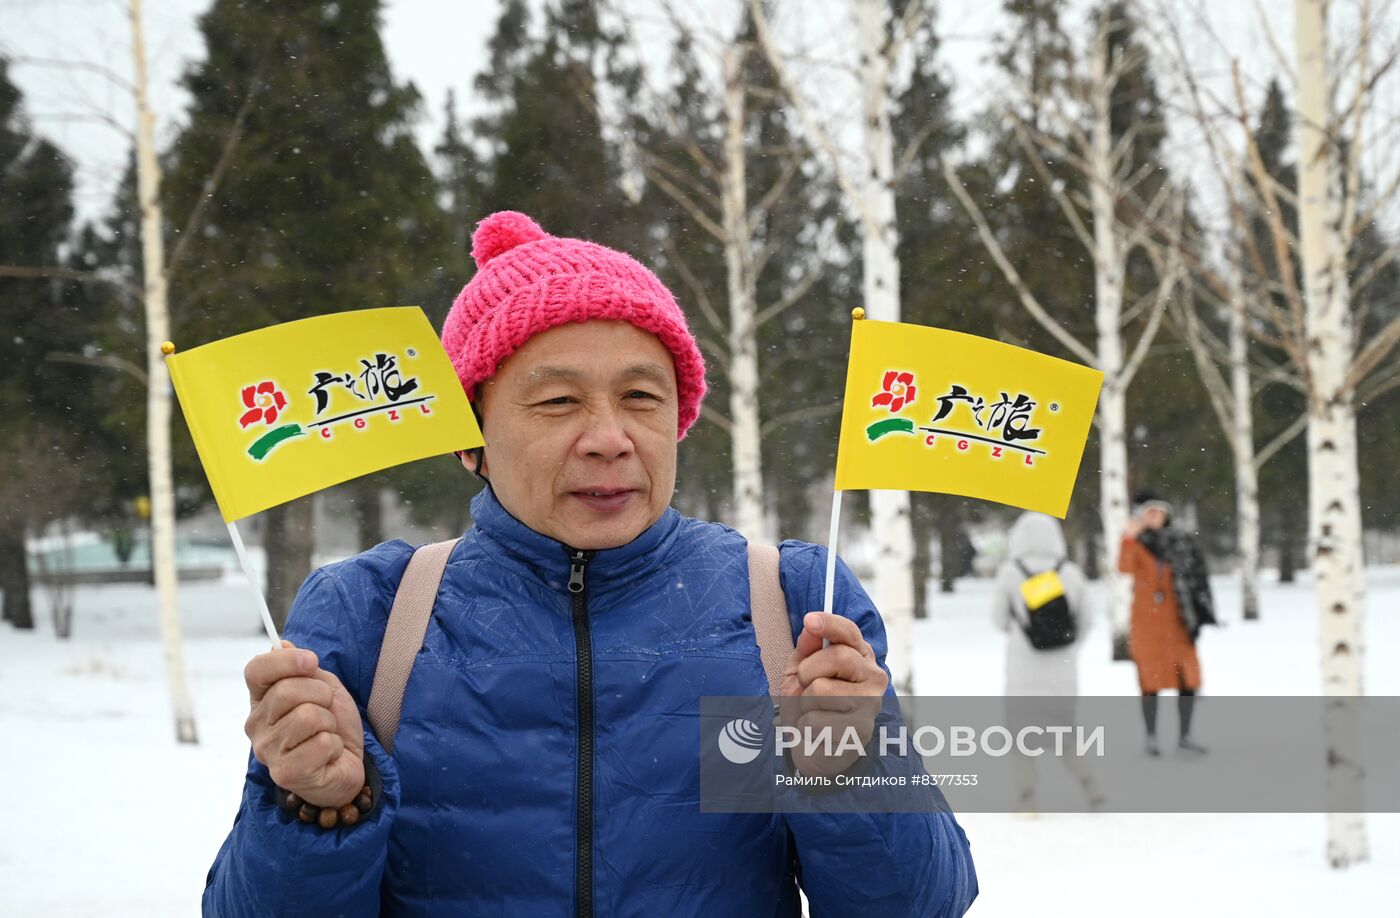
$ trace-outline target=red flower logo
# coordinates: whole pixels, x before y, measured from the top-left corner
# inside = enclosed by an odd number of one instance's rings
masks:
[[[887,406],[892,413],[900,412],[904,406],[914,403],[916,396],[916,388],[913,374],[909,372],[899,372],[890,370],[885,373],[883,381],[883,390],[872,398],[872,407]]]
[[[274,424],[280,412],[286,407],[288,400],[272,381],[265,381],[245,387],[241,391],[242,402],[248,410],[239,418],[240,427],[245,428],[260,421],[268,425]]]

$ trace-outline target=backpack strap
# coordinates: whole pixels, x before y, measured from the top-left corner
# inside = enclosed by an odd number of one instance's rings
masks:
[[[460,539],[423,545],[414,551],[398,587],[386,626],[367,708],[368,718],[376,737],[387,752],[392,754],[402,709],[404,691],[417,654],[421,648],[448,558]]]
[[[416,655],[420,650],[448,558],[459,539],[425,545],[414,551],[398,588],[385,631],[367,709],[370,725],[385,750],[392,754],[402,708],[403,695]],[[779,573],[780,552],[775,546],[748,544],[748,558],[752,621],[771,696],[777,697],[784,669],[795,645]]]
[[[784,669],[794,649],[794,643],[788,610],[780,579],[780,554],[777,547],[749,542],[748,547],[748,558],[751,610],[751,618],[764,670],[768,680],[770,696],[777,698]]]

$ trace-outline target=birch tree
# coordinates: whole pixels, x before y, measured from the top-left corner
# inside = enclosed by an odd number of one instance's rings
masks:
[[[1214,298],[1209,291],[1193,287],[1174,312],[1177,326],[1190,349],[1214,415],[1221,428],[1233,460],[1236,508],[1236,535],[1242,598],[1241,613],[1244,620],[1260,619],[1260,522],[1259,473],[1265,464],[1306,429],[1307,414],[1301,415],[1261,447],[1256,449],[1254,398],[1256,392],[1255,369],[1250,359],[1250,326],[1257,312],[1243,288],[1238,263],[1225,266],[1227,296],[1223,301]],[[1224,313],[1227,333],[1223,343],[1198,318],[1196,300],[1202,295],[1215,304],[1217,313]]]
[[[1269,321],[1265,335],[1278,346],[1300,383],[1307,405],[1309,546],[1315,578],[1324,695],[1328,696],[1325,719],[1328,796],[1335,810],[1328,818],[1328,861],[1335,867],[1345,867],[1369,857],[1362,806],[1361,734],[1356,708],[1346,700],[1363,693],[1364,631],[1364,581],[1356,422],[1357,406],[1396,386],[1398,376],[1389,362],[1400,339],[1400,315],[1379,320],[1362,293],[1400,254],[1400,246],[1363,245],[1383,218],[1393,217],[1400,172],[1389,154],[1396,122],[1381,117],[1377,97],[1400,58],[1400,39],[1383,34],[1383,18],[1369,0],[1361,0],[1351,33],[1335,58],[1329,51],[1328,5],[1322,0],[1295,0],[1295,44],[1290,58],[1266,21],[1261,23],[1280,64],[1291,68],[1299,92],[1297,120],[1299,162],[1296,188],[1289,188],[1267,169],[1256,133],[1250,129],[1245,84],[1238,61],[1234,62],[1230,94],[1211,97],[1212,114],[1230,114],[1242,140],[1235,145],[1268,230],[1276,271],[1253,251],[1249,257],[1282,306],[1260,314]],[[1285,217],[1289,205],[1296,206],[1299,231],[1294,235]],[[1381,172],[1363,180],[1363,164]]]
[[[134,131],[117,122],[111,122],[135,144],[141,218],[140,233],[143,250],[143,278],[138,292],[145,311],[146,366],[144,370],[121,358],[110,358],[104,363],[131,373],[146,382],[147,470],[151,503],[151,556],[167,681],[170,692],[177,739],[182,743],[198,742],[193,706],[185,675],[175,556],[175,524],[170,441],[170,385],[160,345],[169,337],[166,264],[160,200],[160,169],[155,150],[156,117],[150,107],[141,0],[128,0],[127,12],[131,34],[133,77],[128,82],[102,67],[87,65],[130,91],[134,109]],[[46,276],[129,288],[125,280],[113,274],[45,265],[0,267],[0,276]],[[85,62],[52,62],[62,66],[82,68]],[[84,362],[103,364],[101,359],[86,358]]]
[[[1400,318],[1358,352],[1353,323],[1348,255],[1359,224],[1359,151],[1364,148],[1361,132],[1370,98],[1370,3],[1364,2],[1358,50],[1355,119],[1350,131],[1329,111],[1336,81],[1329,71],[1326,5],[1323,0],[1298,0],[1295,4],[1296,60],[1299,88],[1299,170],[1298,199],[1303,288],[1304,369],[1310,382],[1308,408],[1310,543],[1319,610],[1324,694],[1328,696],[1362,695],[1364,587],[1355,404],[1355,383],[1386,357],[1400,336]],[[1335,868],[1366,860],[1369,854],[1361,803],[1360,724],[1355,706],[1332,701],[1325,722],[1328,746],[1328,799],[1344,805],[1329,815],[1328,858]]]
[[[147,439],[151,508],[151,554],[167,678],[170,687],[177,737],[181,743],[197,743],[193,706],[185,677],[175,555],[175,516],[171,450],[171,383],[164,361],[163,344],[170,336],[163,220],[160,198],[161,172],[155,148],[155,116],[150,107],[141,0],[129,0],[128,8],[132,32],[138,190],[140,203],[147,360]]]
[[[943,175],[976,226],[981,240],[1025,310],[1076,359],[1105,373],[1096,419],[1100,454],[1100,509],[1103,559],[1100,567],[1110,586],[1112,614],[1121,629],[1126,621],[1128,583],[1117,574],[1116,556],[1128,517],[1127,392],[1158,333],[1183,269],[1174,249],[1157,261],[1156,286],[1128,303],[1129,260],[1136,251],[1148,252],[1157,219],[1180,223],[1184,204],[1169,183],[1161,181],[1155,163],[1138,161],[1137,146],[1142,134],[1162,127],[1135,122],[1116,131],[1112,119],[1115,95],[1128,74],[1145,62],[1141,48],[1115,40],[1123,25],[1114,6],[1098,14],[1091,44],[1058,92],[1031,81],[1019,81],[1011,88],[1017,104],[1003,108],[1033,167],[1038,171],[1094,266],[1093,345],[1085,343],[1049,312],[1007,254],[979,204],[966,192],[949,157],[943,157]],[[1053,176],[1046,162],[1062,163],[1077,178],[1078,189]],[[1135,342],[1128,348],[1128,328],[1141,316],[1146,316]],[[1046,114],[1055,131],[1025,116],[1026,111]],[[1128,206],[1156,185],[1145,209]]]
[[[679,275],[704,318],[698,339],[724,374],[728,396],[727,410],[704,409],[705,419],[720,426],[730,438],[735,527],[752,540],[773,541],[764,486],[763,439],[782,426],[838,411],[839,404],[804,405],[784,412],[761,404],[760,332],[805,299],[827,266],[821,228],[810,246],[786,237],[777,214],[799,194],[799,183],[811,180],[807,148],[790,135],[773,105],[775,93],[763,56],[757,52],[748,6],[742,6],[738,27],[729,35],[701,34],[668,2],[661,6],[676,36],[676,56],[687,89],[680,97],[647,86],[643,96],[647,116],[657,124],[655,144],[633,132],[627,135],[633,158],[648,183],[660,191],[723,254],[725,309],[717,309],[683,241],[667,238],[664,259]],[[704,112],[717,98],[717,112]],[[762,283],[766,273],[777,283]]]
[[[1177,30],[1171,28],[1173,73],[1180,81],[1190,119],[1206,139],[1211,171],[1224,207],[1225,227],[1212,235],[1200,222],[1202,217],[1170,227],[1159,223],[1155,235],[1166,246],[1177,248],[1189,264],[1193,282],[1173,313],[1179,333],[1188,345],[1213,412],[1231,452],[1235,483],[1236,529],[1243,620],[1260,618],[1260,529],[1259,474],[1264,464],[1306,429],[1306,415],[1300,415],[1261,448],[1256,448],[1254,399],[1257,375],[1261,385],[1284,384],[1302,388],[1299,376],[1278,365],[1255,368],[1251,361],[1251,329],[1267,325],[1275,308],[1270,268],[1260,268],[1268,260],[1259,245],[1256,207],[1242,159],[1231,150],[1221,136],[1217,121],[1209,116]],[[1226,327],[1224,342],[1198,316],[1197,300],[1204,299]]]
[[[853,169],[841,154],[833,126],[819,122],[806,95],[799,91],[789,71],[788,60],[773,38],[762,0],[750,0],[757,36],[785,94],[810,141],[827,156],[849,207],[856,215],[861,237],[863,306],[869,319],[896,321],[901,319],[898,246],[894,184],[896,155],[891,116],[897,90],[893,76],[907,41],[929,13],[921,0],[909,0],[897,22],[892,24],[887,0],[851,0],[860,102],[860,154]],[[871,526],[875,547],[874,593],[889,635],[888,662],[896,691],[906,693],[913,690],[911,629],[913,617],[913,535],[908,491],[870,491]]]

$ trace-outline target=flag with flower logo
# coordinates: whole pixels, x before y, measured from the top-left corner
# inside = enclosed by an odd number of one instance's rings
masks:
[[[336,313],[259,329],[171,355],[165,360],[200,458],[225,521],[230,522],[324,488],[393,465],[482,445],[482,437],[452,365],[424,313],[417,306]]]
[[[837,490],[874,489],[934,491],[984,499],[1063,517],[1067,509],[1103,380],[1102,372],[1040,353],[967,334],[918,325],[860,319],[853,326],[835,483]]]

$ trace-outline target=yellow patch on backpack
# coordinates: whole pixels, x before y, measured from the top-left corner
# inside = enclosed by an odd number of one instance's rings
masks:
[[[1050,570],[1025,579],[1020,585],[1020,592],[1028,610],[1034,612],[1053,600],[1065,595],[1064,586],[1057,571]]]

